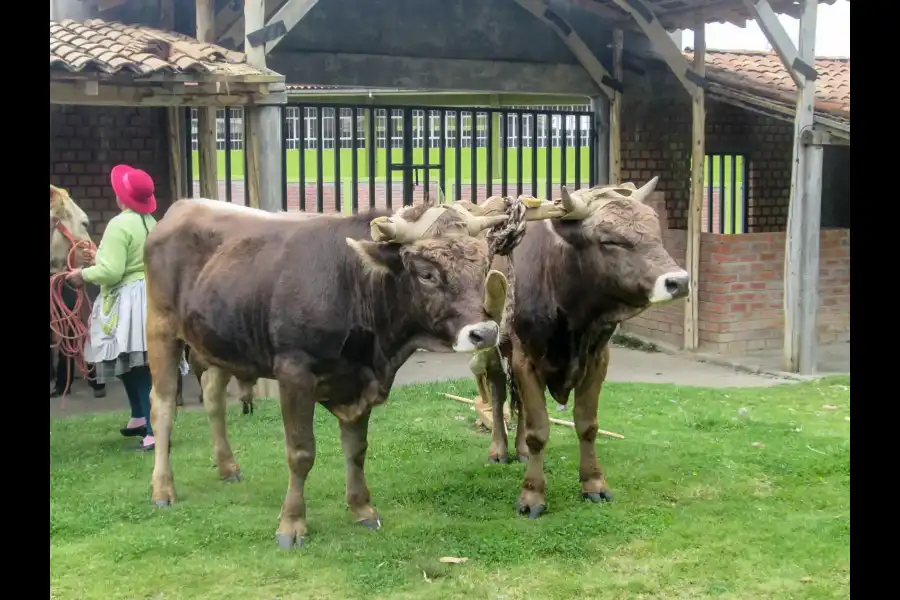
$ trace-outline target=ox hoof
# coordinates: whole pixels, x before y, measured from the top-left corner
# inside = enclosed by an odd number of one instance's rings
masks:
[[[162,509],[163,508],[167,508],[171,506],[171,502],[168,500],[152,500],[153,504],[158,508]]]
[[[375,519],[362,519],[358,521],[358,524],[366,528],[373,530],[377,530],[381,529],[382,525],[381,518]]]
[[[522,515],[527,515],[531,519],[536,519],[546,512],[547,508],[546,504],[539,504],[531,506],[524,505],[520,503],[517,503],[516,508],[518,513]]]
[[[492,464],[507,464],[508,462],[508,458],[506,457],[489,457],[489,461],[488,462]]]
[[[228,483],[237,483],[243,481],[243,476],[239,471],[233,474],[226,477],[222,478],[223,482]]]
[[[527,463],[529,459],[530,458],[526,455],[519,454],[517,457],[519,462],[526,463]]]
[[[275,537],[281,550],[302,549],[304,546],[304,536],[299,536],[295,537],[289,534],[276,533]]]
[[[242,407],[242,413],[245,415],[252,415],[254,410],[254,407],[252,403],[244,403]]]
[[[612,495],[609,491],[604,491],[600,492],[582,492],[582,500],[588,500],[594,503],[606,502],[610,502],[614,499]]]

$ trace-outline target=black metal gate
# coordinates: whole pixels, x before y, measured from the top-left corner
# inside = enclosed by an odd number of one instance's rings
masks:
[[[446,199],[480,202],[493,195],[531,195],[542,199],[558,195],[561,184],[573,189],[596,184],[595,119],[588,107],[502,108],[345,105],[294,102],[283,107],[282,159],[283,163],[282,204],[285,210],[350,213],[373,208],[393,208],[401,203],[407,205],[440,191]],[[240,108],[219,109],[217,117],[217,139],[219,198],[246,204],[246,175],[243,138],[243,115]],[[191,196],[198,194],[196,122],[191,110],[186,116],[190,133],[187,172]]]

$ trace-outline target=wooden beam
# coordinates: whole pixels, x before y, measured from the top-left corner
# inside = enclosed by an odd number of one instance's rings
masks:
[[[703,83],[703,78],[698,76],[695,69],[692,69],[684,56],[648,5],[641,0],[611,0],[620,8],[631,15],[644,34],[648,37],[657,53],[661,56],[689,94],[693,94],[699,83]],[[589,10],[594,12],[594,3],[590,2],[583,5]]]
[[[314,82],[320,85],[344,85],[349,81],[360,87],[413,89],[434,91],[443,90],[467,90],[471,92],[504,93],[536,93],[593,96],[600,90],[581,65],[565,64],[550,64],[489,60],[456,59],[318,52],[276,52],[267,57],[267,66],[292,82]]]
[[[178,90],[168,89],[161,86],[129,86],[108,85],[100,81],[96,95],[92,95],[82,86],[70,81],[50,81],[50,104],[57,104],[108,106],[159,107],[186,106],[239,106],[263,104],[283,104],[286,98],[283,91],[266,94],[260,91],[250,92],[233,91],[229,94],[217,94],[193,93],[189,87]]]
[[[814,66],[814,56],[812,61],[808,62],[800,58],[798,51],[773,10],[767,0],[743,0],[744,4],[753,16],[799,89],[803,84],[803,80],[808,79],[815,80],[817,75]]]
[[[688,215],[688,228],[686,258],[686,269],[691,276],[690,290],[685,302],[684,327],[684,348],[693,351],[699,346],[699,286],[701,231],[704,184],[704,166],[706,153],[705,146],[705,127],[706,113],[704,88],[695,87],[692,96],[692,144],[691,167],[691,194]],[[698,13],[694,30],[694,70],[701,76],[705,76],[705,56],[706,52],[705,23],[702,14]]]
[[[623,99],[621,92],[616,91],[612,98],[610,110],[609,162],[610,160],[609,171],[610,183],[621,184],[621,116]],[[613,33],[613,61],[614,77],[620,81],[623,77],[623,68],[622,63],[624,47],[624,34],[621,28],[616,28]]]
[[[791,191],[786,238],[784,281],[785,329],[784,336],[784,369],[790,372],[809,374],[815,372],[817,364],[817,326],[822,174],[823,146],[804,143],[805,133],[813,128],[814,119],[815,81],[803,77],[798,93],[794,132],[794,159],[792,167]],[[817,12],[817,0],[802,0],[798,55],[800,61],[810,64],[814,62]]]
[[[200,196],[205,198],[218,199],[217,167],[216,128],[216,107],[199,107],[197,111],[198,117],[198,144]],[[196,0],[196,37],[198,41],[211,43],[215,43],[215,21],[214,0]]]
[[[266,23],[265,29],[267,33],[263,38],[269,38],[265,42],[265,53],[269,54],[308,13],[318,2],[318,0],[287,0]],[[255,32],[248,29],[248,38]]]
[[[236,2],[229,2],[216,14],[215,21],[215,25],[217,44],[236,50],[243,42],[243,14],[241,5]]]
[[[185,140],[182,135],[183,109],[171,107],[166,109],[167,130],[169,162],[169,191],[170,205],[185,194],[185,190],[183,176]]]
[[[281,155],[282,134],[281,129],[283,125],[281,107],[272,107],[249,108],[245,120],[245,147],[247,163],[248,198],[250,206],[273,212],[282,211],[281,185],[277,185],[283,178]],[[244,47],[249,65],[259,69],[267,69],[267,59],[264,45],[253,46],[247,38],[251,33],[264,28],[266,0],[245,0],[244,5],[245,40]]]
[[[595,130],[596,136],[594,140],[595,148],[595,158],[596,180],[597,184],[605,184],[610,183],[610,154],[611,144],[610,121],[610,99],[604,95],[598,95],[591,98],[591,109],[594,114]]]
[[[569,23],[560,15],[551,9],[545,0],[515,0],[521,7],[551,28],[566,45],[600,90],[611,99],[615,92],[615,88],[621,89],[621,77],[617,80],[608,72]]]

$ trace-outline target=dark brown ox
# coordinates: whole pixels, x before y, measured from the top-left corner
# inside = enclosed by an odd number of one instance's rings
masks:
[[[145,253],[148,298],[147,335],[149,359],[154,375],[151,418],[157,441],[151,494],[156,506],[165,507],[176,500],[169,448],[175,409],[177,366],[185,342],[199,361],[209,367],[203,378],[203,393],[214,441],[214,454],[220,476],[227,481],[239,481],[240,473],[226,435],[224,392],[231,375],[237,377],[245,397],[258,377],[278,380],[290,477],[276,536],[281,548],[300,547],[307,532],[304,484],[315,458],[314,409],[317,401],[338,418],[347,471],[347,502],[357,522],[376,529],[382,521],[371,503],[364,470],[370,409],[386,400],[397,370],[417,348],[443,351],[472,352],[497,346],[500,327],[487,315],[505,300],[507,285],[503,274],[489,270],[488,243],[474,234],[507,220],[505,216],[482,217],[451,207],[409,207],[391,218],[386,213],[310,218],[287,214],[274,214],[210,200],[197,199],[176,201],[148,238]],[[363,241],[370,235],[379,241]]]
[[[479,352],[471,363],[482,395],[492,399],[494,422],[501,423],[506,386],[499,353],[511,360],[513,380],[511,405],[519,407],[515,446],[519,459],[529,461],[516,510],[535,519],[546,510],[546,481],[543,471],[544,453],[549,434],[548,413],[544,395],[545,388],[558,403],[565,405],[574,389],[574,423],[580,446],[579,474],[583,498],[596,502],[613,498],[596,454],[598,398],[607,373],[610,352],[608,343],[618,324],[654,305],[685,297],[689,290],[689,276],[663,248],[658,215],[644,201],[658,182],[656,177],[639,190],[631,183],[563,193],[562,204],[569,214],[563,219],[529,224],[526,235],[513,254],[515,269],[515,304],[511,321],[500,348]],[[489,461],[506,463],[508,451],[506,430],[494,426]],[[492,266],[501,270],[508,268],[499,257]]]

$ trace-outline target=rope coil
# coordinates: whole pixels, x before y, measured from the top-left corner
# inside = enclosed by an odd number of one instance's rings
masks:
[[[50,347],[56,347],[64,360],[72,359],[75,366],[86,380],[90,370],[84,359],[84,348],[89,339],[90,332],[88,324],[91,312],[91,301],[84,287],[80,286],[74,289],[75,297],[74,307],[70,308],[66,305],[63,295],[67,274],[78,267],[78,255],[88,250],[96,250],[95,244],[88,240],[76,240],[64,225],[57,221],[55,227],[69,242],[71,246],[68,253],[64,270],[50,275],[50,327],[56,341]],[[61,402],[63,407],[71,385],[73,376],[72,369],[67,369],[67,378],[65,388],[61,392]]]

